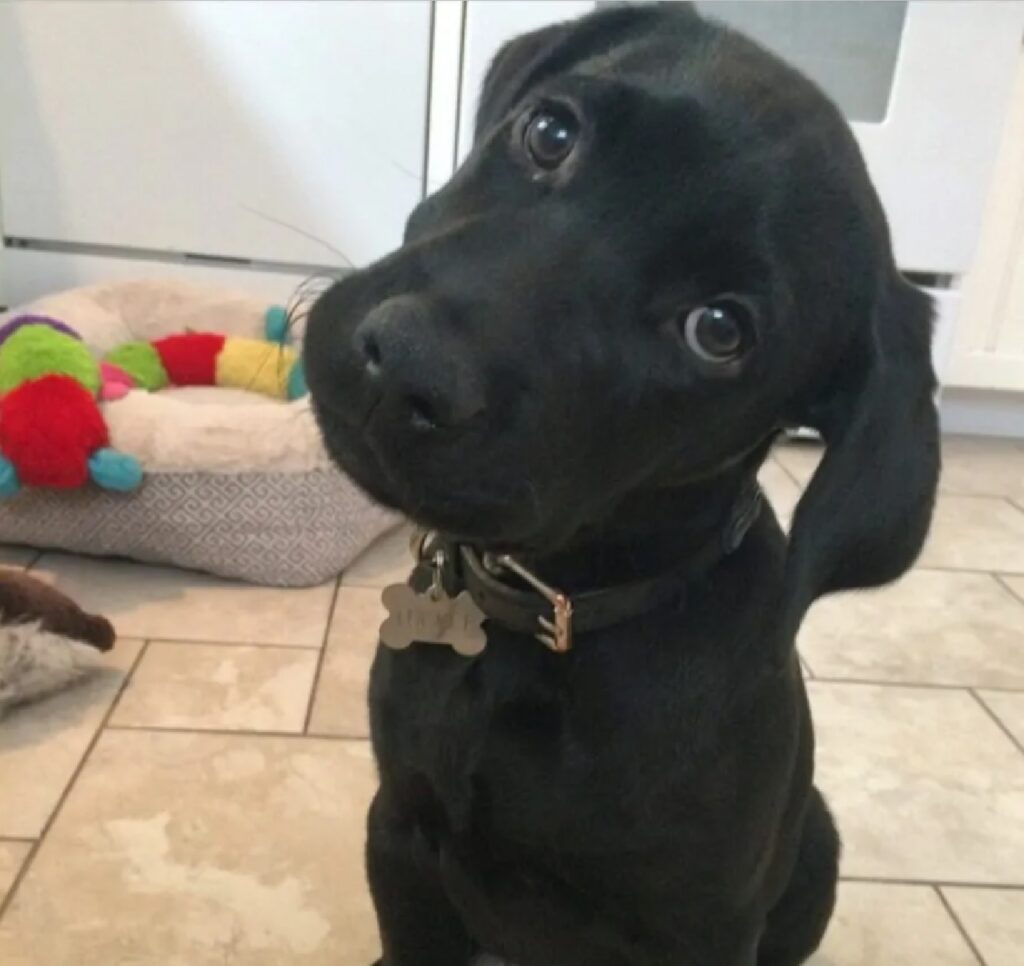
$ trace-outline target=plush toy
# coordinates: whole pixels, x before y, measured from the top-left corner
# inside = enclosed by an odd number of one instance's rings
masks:
[[[76,603],[48,584],[21,572],[1,571],[0,576],[0,718],[8,707],[47,695],[78,680],[96,667],[96,651],[110,651],[115,641],[115,630],[105,618],[84,612]]]
[[[137,460],[110,447],[107,426],[97,403],[105,380],[100,364],[70,325],[39,314],[15,317],[0,328],[0,497],[14,494],[24,485],[60,488],[80,487],[89,479],[110,490],[131,490],[139,485],[142,473]]]
[[[0,497],[11,496],[25,486],[74,489],[90,480],[108,490],[129,491],[141,485],[143,469],[134,457],[111,448],[107,425],[98,402],[117,400],[133,389],[157,391],[168,386],[217,386],[239,388],[281,399],[296,399],[307,393],[301,358],[288,342],[287,313],[276,305],[266,312],[265,327],[269,341],[234,337],[205,332],[186,332],[150,342],[124,342],[99,361],[73,328],[59,320],[44,315],[21,315],[0,326]]]
[[[130,342],[117,347],[103,358],[104,374],[108,382],[107,398],[115,398],[134,388],[157,391],[168,386],[217,386],[248,390],[282,400],[296,399],[307,393],[301,361],[295,349],[281,343],[202,332],[187,332],[148,342]]]

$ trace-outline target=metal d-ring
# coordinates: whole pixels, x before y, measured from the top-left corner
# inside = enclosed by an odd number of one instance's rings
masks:
[[[571,649],[573,641],[573,602],[567,595],[547,584],[508,554],[495,555],[489,554],[484,557],[484,567],[494,574],[495,570],[505,569],[510,570],[530,586],[552,606],[552,619],[538,616],[538,623],[541,629],[535,637],[556,653],[565,653]]]
[[[444,550],[439,548],[434,553],[431,565],[432,577],[432,584],[430,592],[431,599],[436,602],[446,596],[442,575],[446,562],[446,555]]]

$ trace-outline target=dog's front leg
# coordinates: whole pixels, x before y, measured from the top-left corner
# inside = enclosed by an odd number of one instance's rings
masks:
[[[475,952],[475,947],[442,886],[437,858],[418,829],[403,827],[389,812],[379,792],[371,807],[368,822],[367,867],[370,889],[377,913],[383,951],[381,966],[468,966]]]

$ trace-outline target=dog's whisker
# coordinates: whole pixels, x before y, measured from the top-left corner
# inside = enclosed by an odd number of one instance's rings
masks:
[[[270,214],[255,208],[245,203],[239,203],[240,207],[254,215],[274,224],[287,229],[320,245],[342,260],[347,268],[355,268],[354,263],[342,251],[326,240],[302,228]]]
[[[287,300],[285,307],[285,331],[291,339],[297,339],[299,327],[307,320],[313,302],[342,277],[342,271],[317,270],[305,278],[297,285]]]

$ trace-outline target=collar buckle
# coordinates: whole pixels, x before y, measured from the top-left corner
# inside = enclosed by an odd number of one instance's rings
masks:
[[[573,604],[571,599],[564,594],[558,593],[551,602],[553,610],[553,620],[549,620],[543,617],[537,619],[543,631],[536,635],[537,639],[546,645],[550,650],[560,654],[568,652],[572,648],[573,638]]]
[[[507,554],[498,555],[487,553],[484,557],[484,567],[493,574],[497,571],[506,570],[511,571],[551,604],[552,610],[551,619],[539,615],[537,619],[540,630],[533,636],[555,653],[564,654],[573,647],[573,602],[569,596],[545,583],[513,557]]]

